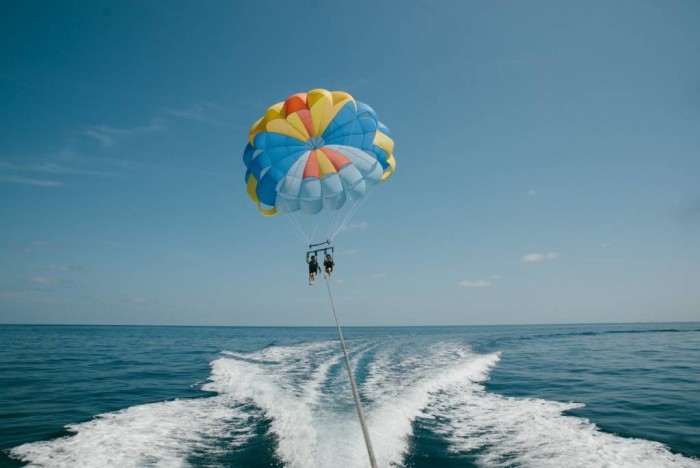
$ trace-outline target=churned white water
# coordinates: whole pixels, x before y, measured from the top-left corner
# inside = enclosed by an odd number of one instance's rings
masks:
[[[30,462],[30,466],[51,467],[135,467],[148,466],[171,467],[188,466],[187,459],[195,452],[205,453],[222,449],[217,442],[224,439],[226,450],[243,445],[252,436],[249,420],[257,415],[249,410],[245,411],[237,402],[223,396],[209,398],[176,400],[136,406],[115,412],[103,414],[88,422],[67,426],[74,435],[57,439],[26,444],[12,449],[11,453],[19,459]]]
[[[12,449],[11,455],[35,466],[62,467],[219,466],[214,463],[202,463],[203,456],[242,448],[253,438],[261,420],[267,422],[264,436],[274,441],[275,456],[282,465],[292,467],[369,467],[368,459],[338,343],[334,341],[319,341],[290,346],[272,346],[250,353],[224,351],[211,364],[211,374],[203,390],[217,392],[215,396],[147,404],[97,416],[89,422],[67,426],[74,435],[52,440],[25,444]],[[583,406],[578,403],[507,397],[485,391],[483,384],[500,360],[500,353],[479,354],[463,344],[443,340],[419,349],[406,340],[388,340],[380,344],[366,340],[350,341],[351,360],[362,397],[369,430],[379,466],[403,466],[418,425],[441,437],[451,453],[468,457],[470,463],[482,466],[680,467],[700,466],[697,460],[673,453],[658,442],[620,437],[600,430],[590,420],[565,414],[567,410]]]

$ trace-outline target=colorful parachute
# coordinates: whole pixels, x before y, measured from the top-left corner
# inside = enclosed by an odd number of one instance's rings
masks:
[[[373,109],[344,92],[316,89],[305,93],[296,94],[268,109],[263,117],[252,126],[243,159],[247,169],[245,176],[248,194],[257,205],[261,213],[267,216],[297,212],[314,214],[324,211],[337,211],[354,201],[363,198],[375,185],[391,176],[396,164],[392,153],[394,146],[389,131],[378,119]]]

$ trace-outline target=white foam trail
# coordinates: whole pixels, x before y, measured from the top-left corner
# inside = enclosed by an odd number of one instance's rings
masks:
[[[377,454],[378,461],[381,466],[400,465],[408,449],[409,438],[413,429],[413,421],[422,414],[423,409],[429,404],[433,394],[456,382],[468,382],[486,379],[489,370],[499,359],[498,353],[483,355],[473,355],[463,348],[447,344],[433,348],[430,352],[405,359],[397,364],[385,359],[379,361],[387,363],[387,368],[382,370],[378,367],[372,371],[376,374],[368,382],[366,390],[376,400],[368,412],[368,426]]]
[[[231,357],[240,358],[236,359],[225,357],[213,361],[211,380],[203,389],[210,390],[229,395],[241,401],[251,401],[265,412],[271,420],[270,430],[277,436],[277,454],[286,465],[292,467],[304,467],[315,466],[318,434],[314,422],[314,414],[322,394],[320,389],[331,367],[339,362],[340,355],[333,356],[330,350],[333,343],[325,342],[292,347],[281,347],[271,348],[249,355],[226,353]],[[268,359],[275,359],[262,364],[257,363]]]
[[[252,435],[249,424],[250,414],[223,397],[212,397],[199,399],[184,399],[136,406],[115,412],[103,414],[88,422],[66,426],[74,435],[51,440],[25,444],[11,449],[11,456],[26,462],[32,467],[140,467],[144,466],[165,467],[179,467],[188,465],[187,458],[195,453],[205,456],[223,450],[229,450],[244,445]],[[218,448],[217,441],[225,441],[225,447]]]
[[[35,466],[68,467],[188,466],[188,462],[244,445],[254,434],[256,419],[269,418],[271,434],[277,439],[276,456],[287,467],[368,467],[368,459],[337,340],[289,346],[273,346],[251,353],[226,352],[212,363],[212,374],[203,389],[218,392],[218,396],[191,400],[179,400],[138,406],[100,416],[92,421],[67,427],[76,435],[50,441],[27,444],[12,449],[11,454]],[[604,433],[586,419],[561,414],[582,405],[534,399],[504,397],[486,392],[482,384],[499,360],[499,353],[477,355],[462,344],[445,342],[422,347],[407,339],[380,342],[350,341],[351,363],[358,378],[369,429],[379,466],[402,466],[416,419],[444,437],[453,453],[470,454],[481,466],[577,466],[633,467],[700,466],[699,461],[670,453],[662,444]],[[357,368],[367,355],[372,357],[366,368]]]
[[[292,467],[316,467],[341,466],[350,468],[368,466],[367,454],[344,371],[340,365],[340,351],[336,342],[329,348],[294,347],[274,350],[275,362],[262,362],[260,353],[217,360],[213,366],[212,382],[206,389],[232,394],[237,398],[251,400],[271,418],[271,430],[278,438],[277,454],[285,465]],[[498,360],[498,355],[475,356],[464,347],[447,343],[434,346],[426,352],[416,351],[413,346],[379,351],[368,367],[368,376],[361,385],[363,397],[370,401],[365,410],[378,464],[382,466],[401,466],[408,445],[408,438],[412,430],[412,423],[429,401],[432,393],[456,381],[467,379],[484,380],[489,368]],[[356,342],[351,344],[352,362],[356,375],[358,362],[366,352],[374,348],[366,345],[358,351]],[[332,386],[325,395],[318,390],[330,382]],[[312,372],[308,364],[319,361],[323,363]],[[298,379],[311,373],[311,377],[301,385]],[[329,373],[332,367],[337,365],[336,374]]]
[[[562,415],[565,410],[583,407],[582,404],[557,402],[538,399],[506,397],[485,392],[483,386],[475,383],[457,382],[437,394],[424,413],[427,418],[432,418],[437,432],[445,437],[451,444],[450,451],[457,453],[475,453],[478,465],[492,467],[634,467],[700,467],[700,461],[672,453],[661,443],[646,440],[625,438],[600,431],[595,424],[584,418]]]

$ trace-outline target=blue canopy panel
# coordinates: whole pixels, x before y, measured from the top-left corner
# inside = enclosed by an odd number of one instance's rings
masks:
[[[252,153],[247,149],[243,160],[250,158],[248,169],[258,182],[255,191],[257,197],[260,202],[268,206],[275,206],[277,185],[301,156],[308,151],[303,142],[284,135],[268,132],[257,134],[254,140],[254,149]]]

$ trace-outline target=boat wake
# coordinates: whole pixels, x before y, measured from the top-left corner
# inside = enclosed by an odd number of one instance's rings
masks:
[[[202,390],[216,392],[215,396],[147,404],[97,416],[91,421],[66,427],[73,435],[57,439],[25,444],[11,450],[11,455],[34,466],[121,466],[224,466],[212,460],[227,452],[229,463],[236,465],[235,451],[244,449],[254,437],[267,437],[273,443],[276,462],[288,467],[365,467],[369,464],[339,348],[336,341],[321,341],[292,346],[271,346],[252,353],[225,352],[211,363],[211,375]],[[478,466],[700,466],[699,461],[672,453],[659,442],[619,437],[602,431],[586,419],[564,414],[583,405],[527,398],[511,398],[487,392],[483,385],[500,359],[499,353],[479,354],[460,343],[443,342],[422,348],[406,338],[383,341],[379,344],[364,340],[348,341],[349,350],[379,466],[403,466],[413,448],[418,426],[438,436],[452,454]]]

